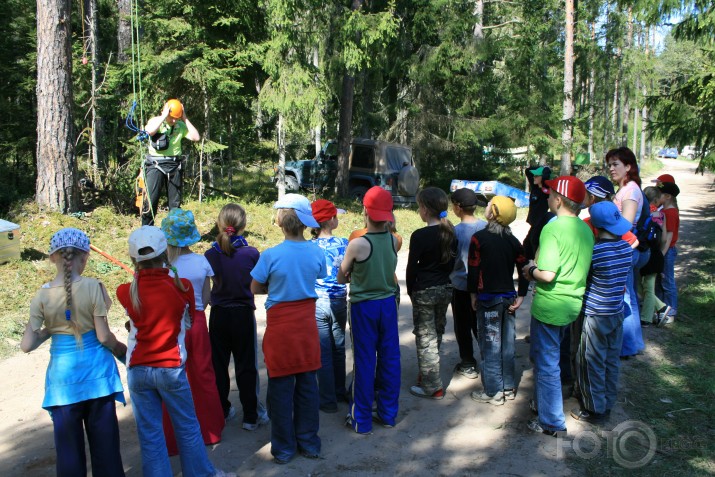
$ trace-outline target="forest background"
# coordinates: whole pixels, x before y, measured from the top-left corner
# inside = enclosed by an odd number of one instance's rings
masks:
[[[109,0],[8,0],[0,24],[0,107],[4,113],[0,130],[0,210],[7,210],[17,201],[35,196],[38,204],[67,213],[81,209],[79,179],[90,179],[101,199],[122,212],[133,208],[133,187],[144,149],[125,123],[135,101],[133,120],[140,128],[171,96],[180,98],[203,139],[190,150],[187,194],[201,197],[216,188],[260,200],[273,200],[276,191],[270,184],[274,168],[287,159],[311,158],[324,140],[339,137],[344,145],[353,135],[412,145],[423,183],[446,188],[451,178],[498,179],[517,184],[526,162],[556,164],[579,153],[588,153],[595,163],[613,146],[629,145],[642,160],[660,146],[694,145],[706,153],[715,139],[715,49],[715,9],[708,1],[640,0],[635,2],[552,0],[346,0],[338,2],[307,0],[222,0],[213,2]],[[507,150],[527,146],[529,155],[511,163]],[[257,186],[233,180],[239,171],[249,171]],[[713,166],[706,154],[701,154],[701,167]]]

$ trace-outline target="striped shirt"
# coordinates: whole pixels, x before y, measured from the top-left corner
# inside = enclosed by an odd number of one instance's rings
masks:
[[[591,267],[584,296],[583,311],[585,315],[610,315],[624,312],[624,297],[627,278],[632,258],[632,250],[629,244],[621,239],[599,239],[594,246]]]

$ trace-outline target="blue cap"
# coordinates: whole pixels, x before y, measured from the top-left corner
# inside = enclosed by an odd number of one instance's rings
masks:
[[[186,247],[196,243],[202,238],[196,226],[193,213],[191,211],[175,208],[170,210],[167,217],[162,220],[161,228],[166,237],[168,245],[179,247]]]
[[[604,201],[593,204],[589,209],[589,213],[591,217],[591,224],[596,228],[604,229],[616,236],[620,237],[633,228],[632,225],[627,219],[623,218],[617,207],[614,203],[607,201]]]
[[[90,252],[90,238],[82,231],[75,228],[63,228],[57,232],[51,237],[50,244],[50,248],[48,254],[51,255],[59,249],[70,247],[86,252]]]
[[[607,178],[603,176],[594,176],[586,181],[585,184],[586,190],[593,195],[600,198],[605,198],[609,195],[615,194],[615,190],[613,185],[611,181]]]
[[[273,207],[275,209],[294,209],[299,219],[306,227],[319,228],[320,226],[313,216],[312,211],[311,204],[309,200],[301,195],[292,193],[290,194],[286,194],[276,202]]]

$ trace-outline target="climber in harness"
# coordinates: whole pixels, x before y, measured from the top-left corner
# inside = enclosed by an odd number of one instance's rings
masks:
[[[200,140],[200,134],[187,117],[182,103],[176,99],[171,99],[165,103],[161,115],[149,119],[144,129],[150,140],[144,166],[146,193],[144,197],[144,206],[142,210],[142,225],[153,225],[161,192],[166,183],[169,209],[180,207],[181,201],[182,182],[181,161],[182,147],[181,142],[184,137],[195,142]]]

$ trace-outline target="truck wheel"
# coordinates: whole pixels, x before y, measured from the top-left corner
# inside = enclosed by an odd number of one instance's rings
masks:
[[[398,194],[404,196],[413,196],[417,193],[419,186],[419,174],[416,168],[412,166],[405,166],[400,171],[398,177]]]
[[[368,188],[364,186],[354,186],[350,189],[349,193],[349,197],[362,203],[363,198],[368,190]]]
[[[285,188],[286,192],[298,192],[299,190],[299,184],[297,180],[294,176],[286,176],[285,179]]]

